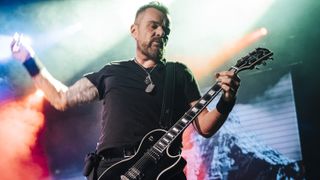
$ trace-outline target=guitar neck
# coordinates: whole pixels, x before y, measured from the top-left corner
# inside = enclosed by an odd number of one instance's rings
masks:
[[[198,101],[195,105],[190,108],[176,123],[161,137],[153,146],[154,149],[161,153],[186,129],[193,121],[208,105],[222,90],[222,89],[218,83],[216,82]],[[230,71],[237,72],[237,68],[232,67],[228,70]]]
[[[168,147],[192,122],[208,105],[222,90],[219,84],[215,83],[198,101],[195,105],[190,108],[167,132],[154,144],[152,148],[159,153],[163,153]],[[238,60],[235,66],[233,66],[228,70],[238,74],[241,71],[248,69],[252,69],[261,64],[266,65],[265,61],[272,58],[273,53],[269,50],[265,48],[257,48],[244,57]]]

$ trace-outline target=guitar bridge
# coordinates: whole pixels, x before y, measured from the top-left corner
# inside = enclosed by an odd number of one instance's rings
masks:
[[[120,176],[121,180],[137,180],[141,179],[141,172],[136,168],[133,167],[129,169],[125,174],[126,175],[122,175]]]

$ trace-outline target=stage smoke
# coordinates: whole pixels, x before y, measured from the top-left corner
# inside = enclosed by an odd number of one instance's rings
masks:
[[[1,156],[0,161],[0,179],[20,180],[22,179],[26,180],[47,179],[49,175],[48,167],[45,159],[43,155],[42,150],[36,147],[37,138],[39,131],[43,126],[44,122],[44,116],[41,111],[42,103],[43,98],[34,94],[23,100],[14,102],[8,102],[0,104],[0,139],[1,145],[0,152]]]

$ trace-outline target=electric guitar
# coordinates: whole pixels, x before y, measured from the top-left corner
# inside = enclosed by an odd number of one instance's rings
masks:
[[[119,162],[106,169],[97,180],[138,180],[169,179],[173,172],[177,172],[176,170],[183,167],[182,163],[183,163],[180,152],[176,152],[172,153],[170,146],[174,141],[202,111],[222,90],[220,86],[216,82],[198,101],[195,105],[190,108],[169,130],[159,129],[153,130],[145,135],[141,142],[135,155]],[[235,66],[233,66],[228,70],[238,74],[241,71],[255,68],[257,65],[264,64],[265,66],[267,60],[272,59],[273,53],[267,49],[263,48],[257,48],[244,57],[238,60]]]

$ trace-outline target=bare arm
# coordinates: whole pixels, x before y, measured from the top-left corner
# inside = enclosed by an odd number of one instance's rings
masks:
[[[229,113],[223,114],[220,112],[216,108],[211,111],[205,109],[200,113],[198,117],[193,123],[194,126],[198,133],[205,137],[210,137],[219,130],[219,129],[223,124],[227,118]],[[223,90],[223,96],[221,97],[225,104],[232,104],[231,108],[232,108],[236,97],[237,90],[240,84],[240,80],[237,75],[232,72],[228,71],[219,72],[216,76],[219,83],[219,84]],[[195,105],[198,101],[194,101],[189,105],[191,106]]]
[[[48,100],[56,109],[60,110],[64,110],[69,107],[79,104],[85,103],[98,99],[98,91],[94,85],[86,78],[82,78],[69,88],[57,80],[42,66],[40,61],[36,59],[35,54],[32,48],[26,44],[23,43],[23,39],[22,35],[15,34],[14,38],[11,45],[12,56],[16,59],[23,63],[28,71],[31,75],[33,80],[36,87],[40,89],[44,92],[45,96]],[[29,62],[28,67],[24,64]]]
[[[227,118],[227,115],[224,115],[218,112],[217,109],[211,110],[213,111],[209,111],[206,109],[204,109],[199,115],[197,119],[193,122],[193,124],[198,133],[204,137],[210,137],[218,131],[219,129],[223,124]],[[190,104],[192,105],[196,104],[196,101],[195,101]]]
[[[68,88],[60,82],[55,79],[50,75],[46,69],[42,69],[40,73],[32,78],[37,88],[41,89],[44,93],[46,98],[56,109],[61,110],[65,110],[66,108],[85,103],[98,99],[98,91],[94,85],[86,78],[84,77],[79,80],[74,84]]]

